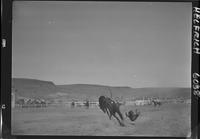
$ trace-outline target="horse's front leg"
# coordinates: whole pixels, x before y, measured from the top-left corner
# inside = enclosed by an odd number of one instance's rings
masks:
[[[110,114],[109,111],[106,107],[106,112],[110,120],[111,120],[112,114],[111,116],[111,112]]]

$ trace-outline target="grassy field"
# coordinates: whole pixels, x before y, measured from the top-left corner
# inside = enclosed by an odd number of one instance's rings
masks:
[[[108,116],[102,112],[99,108],[91,108],[87,109],[83,108],[75,108],[73,109],[66,107],[36,108],[16,108],[12,110],[12,134],[17,135],[72,135],[111,136],[183,136],[185,137],[190,135],[190,114],[191,104],[164,104],[160,107],[146,106],[121,106],[121,110],[123,114],[129,110],[135,110],[136,108],[140,110],[141,114],[135,122],[131,122],[129,119],[125,118],[124,122],[126,127],[120,127],[116,119],[109,120]]]

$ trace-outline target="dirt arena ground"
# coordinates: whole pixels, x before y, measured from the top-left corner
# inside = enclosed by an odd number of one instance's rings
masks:
[[[121,106],[121,110],[123,114],[129,110],[134,110],[137,108],[142,113],[139,117],[135,122],[131,122],[129,119],[125,118],[125,127],[120,127],[116,119],[109,120],[108,116],[102,112],[99,108],[88,108],[90,109],[82,108],[75,108],[61,107],[39,108],[16,108],[12,110],[12,134],[17,135],[71,135],[112,136],[179,136],[183,137],[190,136],[190,115],[191,104],[164,104],[159,107],[147,106]]]

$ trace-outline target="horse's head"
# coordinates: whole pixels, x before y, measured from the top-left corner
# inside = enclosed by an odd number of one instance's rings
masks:
[[[100,96],[99,99],[99,101],[103,100],[107,97],[103,96]]]

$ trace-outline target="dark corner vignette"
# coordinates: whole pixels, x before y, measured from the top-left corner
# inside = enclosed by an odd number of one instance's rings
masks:
[[[11,93],[10,95],[11,89],[11,63],[12,51],[11,53],[12,47],[12,6],[13,0],[1,0],[1,10],[2,8],[1,15],[2,22],[1,30],[2,28],[1,35],[2,42],[1,53],[1,131],[2,129],[1,134],[2,133],[0,137],[4,139],[5,138],[13,139],[18,138],[57,138],[58,136],[47,137],[43,136],[12,136],[11,131]],[[200,36],[200,9],[198,0],[194,0],[192,3],[192,43],[191,47],[192,59],[191,85],[192,97],[192,105],[191,112],[192,110],[191,119],[191,139],[196,139],[200,138],[199,131],[199,110],[198,111],[200,93],[199,88],[200,88],[199,81],[200,74],[199,71],[199,66],[200,42],[199,40]],[[69,138],[80,138],[78,137],[66,137]],[[105,138],[103,137],[94,137],[96,138]],[[104,137],[107,138],[115,138],[113,137]],[[59,138],[67,138],[62,136]],[[146,137],[138,137],[141,138],[148,138]],[[127,137],[121,137],[124,138],[129,138]],[[82,137],[85,138],[89,138],[87,137]],[[144,0],[141,1],[145,2]],[[160,137],[155,137],[158,138]]]
[[[200,138],[199,133],[199,113],[199,109],[198,111],[200,93],[199,88],[200,88],[199,81],[200,74],[199,71],[199,64],[200,46],[199,38],[200,32],[200,11],[199,2],[197,1],[198,2],[193,2],[192,13],[192,52],[192,83],[191,81],[192,87],[192,105],[191,112],[192,110],[191,121],[191,128],[192,136],[191,134],[192,139]]]

